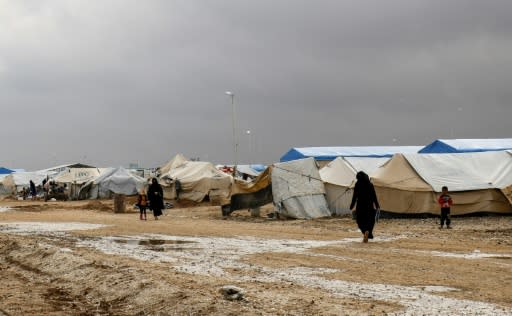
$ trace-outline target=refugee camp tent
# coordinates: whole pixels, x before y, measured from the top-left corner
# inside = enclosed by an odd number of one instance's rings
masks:
[[[181,156],[177,156],[170,161],[175,161],[171,164],[167,164],[159,170],[168,171],[160,175],[159,181],[163,187],[165,199],[172,199],[176,198],[175,184],[178,179],[181,185],[181,192],[178,198],[197,202],[201,202],[207,196],[213,203],[228,204],[231,188],[233,178],[229,175],[219,170],[210,162],[193,161],[183,160]]]
[[[496,151],[500,151],[512,149],[512,138],[504,139],[439,139],[426,146],[419,151],[419,153],[452,153],[473,152]]]
[[[300,219],[309,219],[323,217],[327,217],[331,215],[326,202],[324,185],[321,179],[315,160],[312,158],[308,158],[292,161],[273,164],[271,178],[273,199],[276,212],[281,216]]]
[[[189,161],[185,156],[181,154],[178,154],[175,156],[170,160],[158,169],[159,174],[162,175],[166,174],[172,169],[174,169],[186,162]]]
[[[363,171],[371,176],[378,168],[387,162],[391,158],[346,157],[339,157],[320,169],[320,175],[325,186],[326,198],[331,214],[338,215],[350,214],[350,205],[357,172]]]
[[[64,192],[69,198],[74,200],[79,198],[79,191],[83,184],[89,181],[93,180],[98,177],[101,173],[99,168],[68,168],[68,169],[54,177],[53,181],[59,185],[65,186],[65,190]]]
[[[398,154],[375,172],[372,178],[382,210],[400,213],[426,213],[439,214],[439,207],[437,203],[437,198],[443,186],[447,186],[454,201],[451,212],[452,215],[458,215],[479,212],[508,213],[512,212],[512,200],[507,199],[507,191],[512,184],[512,155],[505,151],[451,154]]]
[[[229,213],[230,213],[236,210],[244,209],[248,209],[260,207],[272,202],[273,202],[271,179],[272,167],[268,167],[254,179],[251,181],[247,181],[239,179],[234,179],[233,185],[231,193]],[[227,212],[223,209],[223,214],[228,216]]]
[[[135,175],[123,167],[119,167],[117,168],[107,168],[101,171],[100,175],[94,179],[90,180],[83,184],[79,191],[79,198],[83,199],[111,198],[113,194],[134,195],[138,194],[139,191],[147,186],[147,180]]]
[[[36,186],[42,185],[42,182],[45,178],[54,176],[57,173],[46,171],[37,171],[33,172],[18,172],[10,174],[3,178],[2,182],[0,186],[0,195],[5,196],[17,194],[17,193],[22,191],[23,188],[29,188],[30,179],[32,180]]]
[[[383,157],[391,157],[396,153],[416,153],[424,147],[420,146],[371,146],[353,147],[347,146],[349,147],[311,147],[293,148],[291,149],[281,157],[280,161],[283,162],[312,157],[317,161],[321,162],[321,166],[325,166],[326,162],[331,161],[338,157],[370,157],[374,158]]]

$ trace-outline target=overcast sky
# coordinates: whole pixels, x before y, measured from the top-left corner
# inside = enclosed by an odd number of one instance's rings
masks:
[[[230,99],[224,91],[233,91],[236,110],[237,135],[240,141],[239,162],[276,162],[290,147],[374,145],[425,145],[438,138],[512,138],[512,1],[400,0],[395,1],[221,0],[202,1],[176,0],[0,0],[0,75],[1,137],[0,166],[33,170],[70,162],[83,162],[99,166],[125,166],[133,162],[145,167],[159,166],[178,153],[218,163],[232,163],[233,157],[232,113]]]

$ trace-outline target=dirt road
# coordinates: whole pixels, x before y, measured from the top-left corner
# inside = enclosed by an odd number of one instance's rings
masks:
[[[137,213],[115,214],[111,212],[113,202],[50,202],[14,201],[0,203],[0,273],[3,281],[0,290],[0,315],[422,315],[512,315],[512,217],[489,217],[455,218],[453,230],[438,230],[435,219],[403,219],[381,220],[376,227],[376,238],[367,244],[361,243],[361,236],[351,218],[339,218],[315,220],[273,220],[266,217],[252,218],[248,212],[238,212],[223,220],[219,207],[205,206],[171,209],[159,220],[139,221]],[[244,290],[244,299],[234,301],[226,300],[218,290],[225,285],[234,285]]]

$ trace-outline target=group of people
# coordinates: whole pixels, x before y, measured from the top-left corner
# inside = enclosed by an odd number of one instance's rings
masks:
[[[374,187],[370,180],[369,176],[361,171],[356,174],[356,182],[350,207],[351,210],[356,209],[354,213],[358,227],[363,235],[363,242],[367,243],[369,239],[373,239],[373,231],[375,224],[380,212],[380,207]],[[446,228],[451,229],[450,209],[453,202],[452,198],[448,193],[448,188],[444,186],[438,200],[441,209],[440,216],[440,228],[441,230],[446,222]]]

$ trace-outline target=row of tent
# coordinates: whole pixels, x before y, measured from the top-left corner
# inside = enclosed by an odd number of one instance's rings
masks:
[[[427,154],[440,153],[459,153],[476,152],[497,151],[512,150],[512,138],[506,138],[502,139],[438,139],[426,146],[383,146],[341,147],[304,147],[292,148],[280,158],[280,162],[283,162],[311,157],[320,162],[331,161],[339,157],[350,157],[389,158],[398,153],[406,154],[415,153]]]
[[[362,171],[369,174],[375,188],[382,209],[389,212],[401,214],[439,214],[437,199],[443,186],[447,186],[454,201],[451,214],[458,215],[482,212],[512,214],[512,151],[492,151],[455,154],[395,154],[392,158],[378,157],[374,158],[362,157],[339,157],[319,170],[313,157],[274,164],[251,185],[254,189],[246,186],[245,190],[234,190],[231,200],[231,211],[248,207],[256,207],[269,202],[264,193],[266,187],[271,187],[271,195],[276,211],[285,217],[298,218],[314,218],[327,216],[348,214],[357,172]]]
[[[177,179],[180,184],[180,198],[198,202],[208,199],[220,205],[229,205],[229,211],[257,207],[273,202],[277,213],[285,217],[298,218],[312,218],[335,215],[348,214],[356,173],[361,170],[369,174],[375,186],[382,209],[391,212],[407,214],[438,213],[439,209],[436,201],[442,186],[448,186],[454,200],[452,214],[457,215],[478,212],[512,213],[512,151],[497,151],[481,152],[476,151],[465,153],[424,154],[414,153],[397,153],[390,157],[356,157],[352,156],[338,157],[319,170],[316,159],[308,158],[273,164],[263,171],[252,181],[234,178],[209,162],[191,161],[181,155],[177,155],[158,169],[155,175],[163,187],[166,200],[176,198]],[[148,180],[124,168],[92,168],[88,166],[77,165],[64,168],[49,169],[36,172],[20,172],[9,174],[1,180],[0,195],[18,191],[31,180],[38,184],[50,176],[56,183],[64,184],[70,199],[110,198],[114,193],[132,195],[148,185]]]

